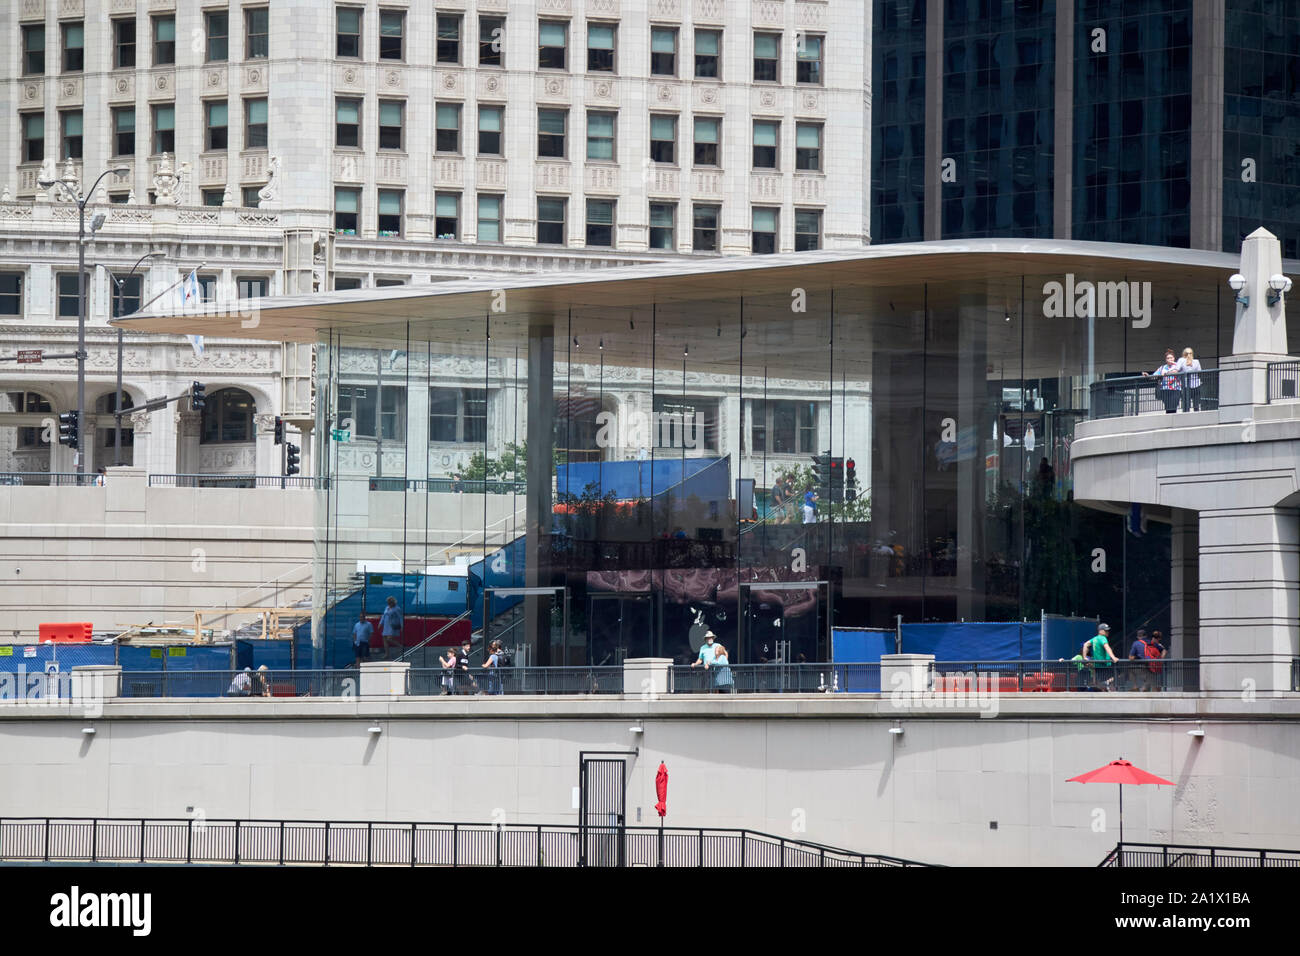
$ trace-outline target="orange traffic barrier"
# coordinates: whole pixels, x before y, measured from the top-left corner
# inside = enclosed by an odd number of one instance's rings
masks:
[[[39,628],[39,643],[88,643],[92,641],[93,633],[93,624],[89,622],[78,622],[74,623],[40,623]]]

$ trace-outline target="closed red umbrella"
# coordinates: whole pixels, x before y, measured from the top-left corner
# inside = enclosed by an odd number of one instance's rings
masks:
[[[666,804],[668,777],[668,773],[665,765],[662,761],[657,771],[655,784],[658,801],[655,808],[659,816],[662,818],[666,816]]]
[[[1135,766],[1128,761],[1121,758],[1096,769],[1068,779],[1067,782],[1093,783],[1114,783],[1119,785],[1119,799],[1120,825],[1119,842],[1123,844],[1123,816],[1122,789],[1124,784],[1137,785],[1145,785],[1150,784],[1175,786],[1174,783]]]

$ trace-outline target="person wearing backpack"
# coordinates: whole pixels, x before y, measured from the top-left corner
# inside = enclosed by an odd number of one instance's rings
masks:
[[[1148,660],[1147,669],[1151,675],[1152,690],[1161,690],[1163,665],[1157,661],[1168,656],[1168,652],[1163,642],[1163,637],[1160,631],[1153,631],[1151,639],[1147,642],[1146,655]]]
[[[1131,645],[1128,660],[1132,662],[1143,662],[1126,665],[1130,678],[1129,682],[1133,685],[1133,689],[1146,689],[1147,679],[1149,672],[1145,665],[1149,645],[1146,630],[1139,628]]]

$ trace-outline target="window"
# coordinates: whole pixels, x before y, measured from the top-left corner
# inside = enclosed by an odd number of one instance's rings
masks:
[[[264,277],[236,277],[237,294],[239,299],[264,298],[268,293],[268,280]]]
[[[24,75],[39,75],[45,73],[45,28],[41,25],[22,26],[23,48],[23,57],[22,66]]]
[[[199,286],[201,301],[204,303],[215,303],[217,300],[217,286],[218,278],[214,275],[198,275],[197,282]]]
[[[52,413],[52,406],[44,396],[34,392],[10,392],[6,394],[13,411],[27,413]],[[18,447],[25,448],[48,447],[50,443],[44,428],[39,426],[22,426],[17,429],[18,435]]]
[[[357,99],[337,99],[336,104],[336,147],[360,147],[359,136],[361,101]]]
[[[380,59],[399,60],[403,59],[404,14],[396,11],[380,11],[380,46],[379,53]]]
[[[614,72],[615,66],[616,26],[605,23],[587,23],[587,71],[592,72]]]
[[[268,145],[268,102],[266,98],[244,100],[245,114],[245,149],[265,149]]]
[[[114,447],[117,432],[110,419],[107,427],[96,429],[96,440],[99,447],[111,452]],[[96,413],[110,415],[117,411],[117,392],[109,392],[99,397],[95,403]],[[129,420],[125,418],[120,432],[121,436],[120,445],[124,448],[133,447],[134,429],[127,427]],[[122,411],[128,411],[135,407],[131,396],[123,390],[122,399]],[[114,309],[118,308],[115,288]],[[122,314],[129,314],[131,310],[128,306]],[[138,276],[132,278],[139,280]]]
[[[677,117],[673,115],[652,115],[650,119],[650,159],[655,162],[672,164],[676,162],[675,150],[677,130]]]
[[[60,112],[62,150],[61,158],[81,159],[83,154],[83,132],[82,128],[83,116],[80,110]]]
[[[693,209],[693,221],[692,242],[694,251],[703,251],[714,252],[718,251],[718,232],[720,213],[720,207],[716,205],[704,205],[696,204]]]
[[[22,312],[23,297],[22,292],[23,274],[15,272],[1,272],[0,277],[0,315],[9,316],[20,316]]]
[[[375,287],[396,287],[406,285],[406,280],[402,279],[384,278],[377,278],[375,281]]]
[[[378,194],[378,233],[380,237],[398,237],[402,236],[403,192],[399,190],[379,189]]]
[[[650,223],[649,244],[651,249],[656,249],[672,251],[675,247],[675,235],[676,205],[671,203],[650,203],[649,209],[650,217]]]
[[[753,71],[753,81],[758,82],[779,82],[779,65],[780,35],[772,33],[755,33],[754,38]]]
[[[752,240],[751,251],[756,254],[766,254],[775,253],[778,215],[778,209],[770,207],[754,207],[752,211]]]
[[[502,155],[502,141],[503,107],[496,107],[480,106],[478,116],[478,155]]]
[[[567,111],[542,109],[538,113],[538,157],[565,158],[565,140],[567,121]]]
[[[755,121],[753,125],[753,169],[777,169],[779,133],[780,122],[768,121]]]
[[[338,414],[340,420],[352,419],[355,437],[374,439],[376,435],[376,425],[382,427],[382,441],[404,441],[406,417],[406,391],[404,387],[390,384],[378,389],[374,384],[358,385],[342,385],[338,386]]]
[[[460,153],[461,104],[437,104],[436,109],[436,120],[435,151],[445,153]]]
[[[658,427],[654,428],[653,443],[656,448],[672,448],[699,447],[714,449],[719,448],[719,399],[683,395],[672,395],[655,394],[652,405]]]
[[[266,8],[245,10],[246,54],[246,59],[267,58],[269,53],[269,14]]]
[[[211,101],[205,103],[206,128],[205,141],[205,149],[209,151],[219,151],[227,149],[228,133],[228,105],[226,101]]]
[[[254,185],[250,186],[243,186],[241,192],[241,206],[248,208],[258,208],[260,201],[259,193],[263,187],[262,185]]]
[[[359,58],[361,54],[362,10],[357,8],[339,7],[336,11],[336,57],[345,58]]]
[[[112,20],[114,40],[114,57],[113,64],[115,68],[133,68],[136,64],[136,23],[134,18],[122,18]]]
[[[795,168],[799,170],[822,171],[821,154],[822,126],[815,124],[796,124],[796,158]]]
[[[651,28],[651,46],[650,69],[651,75],[676,77],[677,72],[676,66],[677,38],[678,34],[676,29],[666,28]]]
[[[505,19],[500,17],[479,17],[479,66],[504,66],[503,57]]]
[[[210,62],[223,62],[228,60],[229,38],[229,15],[225,12],[210,12],[205,14],[206,42],[205,61]]]
[[[436,41],[436,58],[439,63],[460,64],[461,17],[454,15],[438,15],[436,19],[437,36]]]
[[[587,199],[586,204],[586,246],[613,247],[614,209],[616,203],[612,200],[603,200]]]
[[[720,77],[720,66],[721,32],[714,30],[696,30],[694,36],[694,75],[698,78],[716,79]]]
[[[82,71],[84,64],[84,26],[82,22],[62,24],[63,72],[73,72]]]
[[[434,388],[429,389],[429,442],[464,443],[485,442],[487,435],[487,389],[461,388]]]
[[[541,21],[539,25],[539,56],[538,65],[540,69],[554,69],[563,70],[567,69],[567,37],[568,23],[553,21]]]
[[[715,117],[695,117],[694,122],[694,154],[693,161],[695,166],[719,166],[720,119]]]
[[[796,46],[796,83],[818,85],[822,84],[822,59],[823,37],[800,34],[799,41]]]
[[[795,251],[805,251],[821,249],[821,223],[822,215],[820,210],[810,209],[795,209]]]
[[[112,143],[114,156],[132,156],[135,151],[135,109],[130,107],[112,109]]]
[[[80,299],[78,277],[77,273],[60,273],[56,275],[57,289],[57,317],[62,318],[79,318],[79,303]]]
[[[435,196],[435,238],[455,240],[459,237],[460,194],[455,193],[437,192]]]
[[[250,442],[254,440],[253,421],[255,402],[250,394],[239,388],[224,388],[209,397],[201,414],[200,444]]]
[[[501,234],[502,197],[498,195],[487,195],[479,194],[477,202],[477,237],[479,242],[501,242]]]
[[[773,401],[753,402],[754,413],[751,420],[751,447],[756,452],[768,451],[777,454],[811,454],[815,450],[817,427],[818,408],[815,402]]]
[[[209,207],[219,207],[223,205],[224,193],[224,189],[218,188],[212,189],[204,189],[201,191],[202,205]]]
[[[356,235],[358,230],[360,190],[355,188],[348,188],[336,187],[334,205],[334,228],[339,234]]]
[[[587,160],[613,161],[615,157],[615,113],[589,112],[587,116]]]
[[[115,275],[111,288],[113,298],[112,307],[114,316],[128,315],[140,309],[141,302],[143,275],[137,274],[119,277]]]
[[[537,203],[538,215],[538,244],[565,245],[566,217],[566,200],[562,198],[546,197],[538,197]]]
[[[131,193],[118,191],[109,193],[109,201],[113,204],[127,204]]]
[[[334,289],[337,291],[359,289],[363,286],[361,277],[347,277],[335,276],[334,281]]]
[[[154,16],[152,20],[153,44],[153,66],[175,64],[175,16]]]
[[[43,113],[21,113],[23,142],[23,162],[41,162],[44,158],[44,133],[45,121]]]
[[[175,105],[159,105],[152,107],[153,131],[153,154],[174,153]]]
[[[399,101],[381,101],[379,103],[379,149],[399,150],[403,149],[403,120],[404,104]]]

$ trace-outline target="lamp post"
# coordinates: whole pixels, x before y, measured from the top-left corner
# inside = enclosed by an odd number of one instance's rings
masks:
[[[123,330],[120,325],[117,329],[117,350],[115,410],[114,465],[121,466],[122,407],[123,397],[122,379],[123,361]],[[134,276],[143,262],[148,259],[165,257],[166,253],[154,251],[142,255],[136,262],[128,274],[123,278],[112,277],[117,291],[117,313],[119,317],[123,314],[125,283]]]
[[[78,366],[77,426],[78,446],[76,450],[76,474],[85,475],[85,456],[84,452],[85,432],[85,362],[87,355],[85,347],[85,327],[87,315],[87,301],[85,275],[85,247],[86,239],[85,208],[102,179],[109,174],[124,175],[130,172],[127,167],[116,167],[102,172],[89,190],[78,195],[79,183],[69,175],[57,180],[39,180],[41,188],[49,188],[56,183],[60,184],[76,203],[79,211],[78,248],[79,303],[77,360]],[[98,230],[106,218],[106,213],[97,213],[92,223],[91,234]]]

